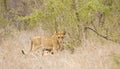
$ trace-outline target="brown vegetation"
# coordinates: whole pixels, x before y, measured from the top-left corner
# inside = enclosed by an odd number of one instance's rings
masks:
[[[30,38],[36,35],[34,33],[38,31],[33,32],[21,31],[23,32],[14,33],[14,38],[4,38],[6,39],[2,40],[2,44],[0,46],[0,69],[119,69],[119,65],[116,65],[116,61],[118,61],[118,57],[115,56],[119,56],[120,52],[120,48],[119,44],[108,42],[106,40],[106,43],[102,44],[99,40],[91,39],[85,41],[86,46],[79,47],[75,48],[75,50],[73,54],[70,53],[68,49],[67,51],[66,49],[61,52],[58,53],[60,54],[49,55],[49,54],[42,57],[42,56],[38,54],[34,56],[35,55],[28,55],[24,56],[21,52],[21,51],[24,47],[26,49],[23,49],[29,52],[30,48]],[[43,31],[37,33],[37,34],[44,33],[42,32]],[[117,57],[117,60],[113,60],[116,59]],[[15,35],[18,34],[20,35]]]

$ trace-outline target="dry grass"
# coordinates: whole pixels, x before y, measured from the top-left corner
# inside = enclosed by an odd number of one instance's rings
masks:
[[[31,54],[27,55],[23,55],[21,52],[22,48],[23,49],[27,52],[29,51],[30,47],[30,41],[31,37],[32,37],[38,34],[43,35],[44,32],[41,30],[40,32],[38,28],[36,31],[32,32],[24,32],[26,31],[18,32],[14,33],[14,38],[7,38],[3,40],[2,39],[2,44],[0,44],[0,69],[118,69],[113,60],[112,61],[113,54],[120,54],[120,48],[119,44],[115,44],[115,43],[108,42],[104,44],[101,44],[100,42],[92,40],[88,40],[84,43],[86,43],[86,46],[76,48],[74,54],[71,54],[69,51],[65,50],[57,54],[53,55],[46,55],[42,57],[38,53],[37,56]]]

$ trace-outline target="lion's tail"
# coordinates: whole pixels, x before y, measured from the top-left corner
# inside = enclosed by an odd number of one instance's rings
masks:
[[[33,41],[31,41],[31,45],[30,52],[32,51],[33,45]],[[22,54],[26,55],[26,54],[24,50],[20,51],[22,52]]]
[[[24,50],[22,50],[22,54],[24,54],[25,56],[26,52],[25,54]]]
[[[31,46],[30,51],[32,51],[33,45],[33,41],[31,41]]]

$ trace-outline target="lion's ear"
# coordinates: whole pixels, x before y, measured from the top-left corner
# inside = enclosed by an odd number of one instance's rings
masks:
[[[54,34],[57,34],[57,31],[55,31]]]
[[[64,31],[64,34],[66,34],[66,31]]]
[[[66,31],[63,31],[64,36],[66,33]]]

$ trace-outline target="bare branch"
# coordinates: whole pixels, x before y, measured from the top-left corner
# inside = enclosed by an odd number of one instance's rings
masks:
[[[114,40],[109,38],[106,36],[99,33],[95,30],[89,27],[85,27],[85,31],[87,31],[87,29],[91,30],[99,36],[105,39],[110,41],[115,42],[117,43],[118,42]]]

